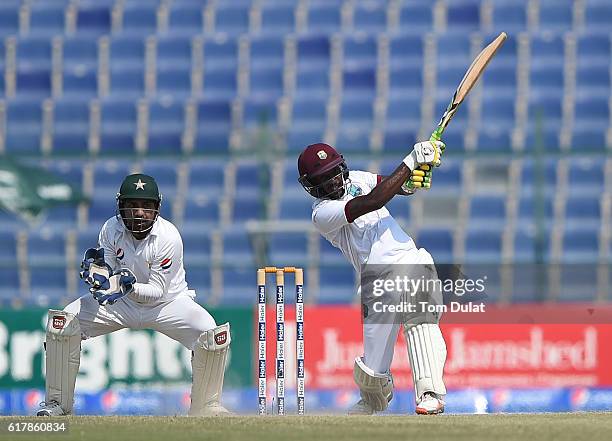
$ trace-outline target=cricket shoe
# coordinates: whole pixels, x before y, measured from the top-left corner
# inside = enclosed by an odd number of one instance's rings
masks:
[[[430,392],[424,393],[424,395],[420,403],[416,407],[416,413],[420,415],[429,415],[440,414],[444,412],[444,407],[445,403],[434,394]]]
[[[68,414],[61,407],[58,402],[54,401],[44,402],[44,400],[41,404],[41,409],[37,410],[36,416],[49,416],[47,417],[67,415]]]
[[[362,399],[360,399],[360,400],[351,407],[350,407],[348,411],[348,415],[373,415],[375,412],[373,408],[367,403]]]
[[[215,416],[229,416],[233,414],[229,411],[218,402],[214,401],[205,405],[202,409],[196,416],[210,417]]]

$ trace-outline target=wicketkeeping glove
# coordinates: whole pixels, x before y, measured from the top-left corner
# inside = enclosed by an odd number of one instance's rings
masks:
[[[104,248],[90,248],[85,252],[81,266],[80,277],[92,288],[97,289],[107,282],[112,272],[111,267],[104,262]]]
[[[123,268],[115,272],[99,289],[91,288],[90,290],[95,300],[101,305],[111,305],[124,296],[133,292],[136,279],[132,271],[126,268]]]

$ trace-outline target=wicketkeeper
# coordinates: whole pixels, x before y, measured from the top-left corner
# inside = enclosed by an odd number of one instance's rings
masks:
[[[208,311],[194,301],[195,291],[188,289],[183,262],[183,245],[181,235],[173,224],[159,215],[162,198],[154,178],[143,174],[133,174],[125,178],[117,195],[117,214],[105,222],[99,234],[99,248],[86,250],[81,267],[80,276],[89,287],[90,293],[69,304],[63,311],[49,309],[46,333],[46,398],[37,416],[52,416],[72,414],[73,409],[75,382],[80,362],[81,340],[106,334],[123,328],[156,330],[179,342],[192,351],[192,385],[189,415],[194,416],[220,415],[229,413],[220,403],[227,354],[231,340],[229,322],[218,326]]]
[[[398,225],[385,206],[396,194],[409,195],[417,188],[429,186],[432,165],[437,166],[445,146],[442,142],[418,142],[391,175],[385,177],[363,171],[349,171],[343,156],[327,144],[309,145],[298,158],[299,181],[307,192],[317,199],[313,205],[312,221],[320,233],[334,246],[339,248],[359,274],[363,265],[398,266],[419,266],[430,272],[429,279],[437,279],[431,255],[423,248],[417,248],[411,237]],[[443,369],[446,357],[446,346],[438,324],[439,316],[427,314],[403,323],[372,321],[373,314],[367,314],[368,304],[362,299],[364,314],[363,328],[364,338],[364,356],[355,358],[354,379],[361,392],[361,400],[351,408],[349,414],[372,414],[386,409],[393,395],[393,380],[390,370],[394,348],[400,326],[404,328],[412,370],[418,414],[435,414],[443,412],[446,390],[443,380]],[[436,292],[424,292],[425,297],[436,297]]]

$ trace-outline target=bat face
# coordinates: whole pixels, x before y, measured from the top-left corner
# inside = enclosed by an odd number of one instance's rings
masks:
[[[471,64],[453,96],[451,101],[440,121],[436,130],[432,133],[431,140],[440,140],[444,130],[456,112],[460,104],[463,102],[467,95],[477,82],[489,62],[506,40],[507,34],[503,31],[497,38],[482,50]]]

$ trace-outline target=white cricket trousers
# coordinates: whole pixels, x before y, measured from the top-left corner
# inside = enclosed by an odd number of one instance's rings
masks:
[[[126,296],[120,299],[113,305],[100,306],[96,300],[90,295],[85,295],[66,306],[65,311],[77,315],[82,333],[83,338],[89,338],[110,333],[123,328],[138,329],[150,329],[158,331],[179,342],[187,348],[193,350],[196,341],[203,332],[216,327],[216,322],[207,310],[195,302],[189,291],[178,295],[172,300],[150,304],[139,303]]]

